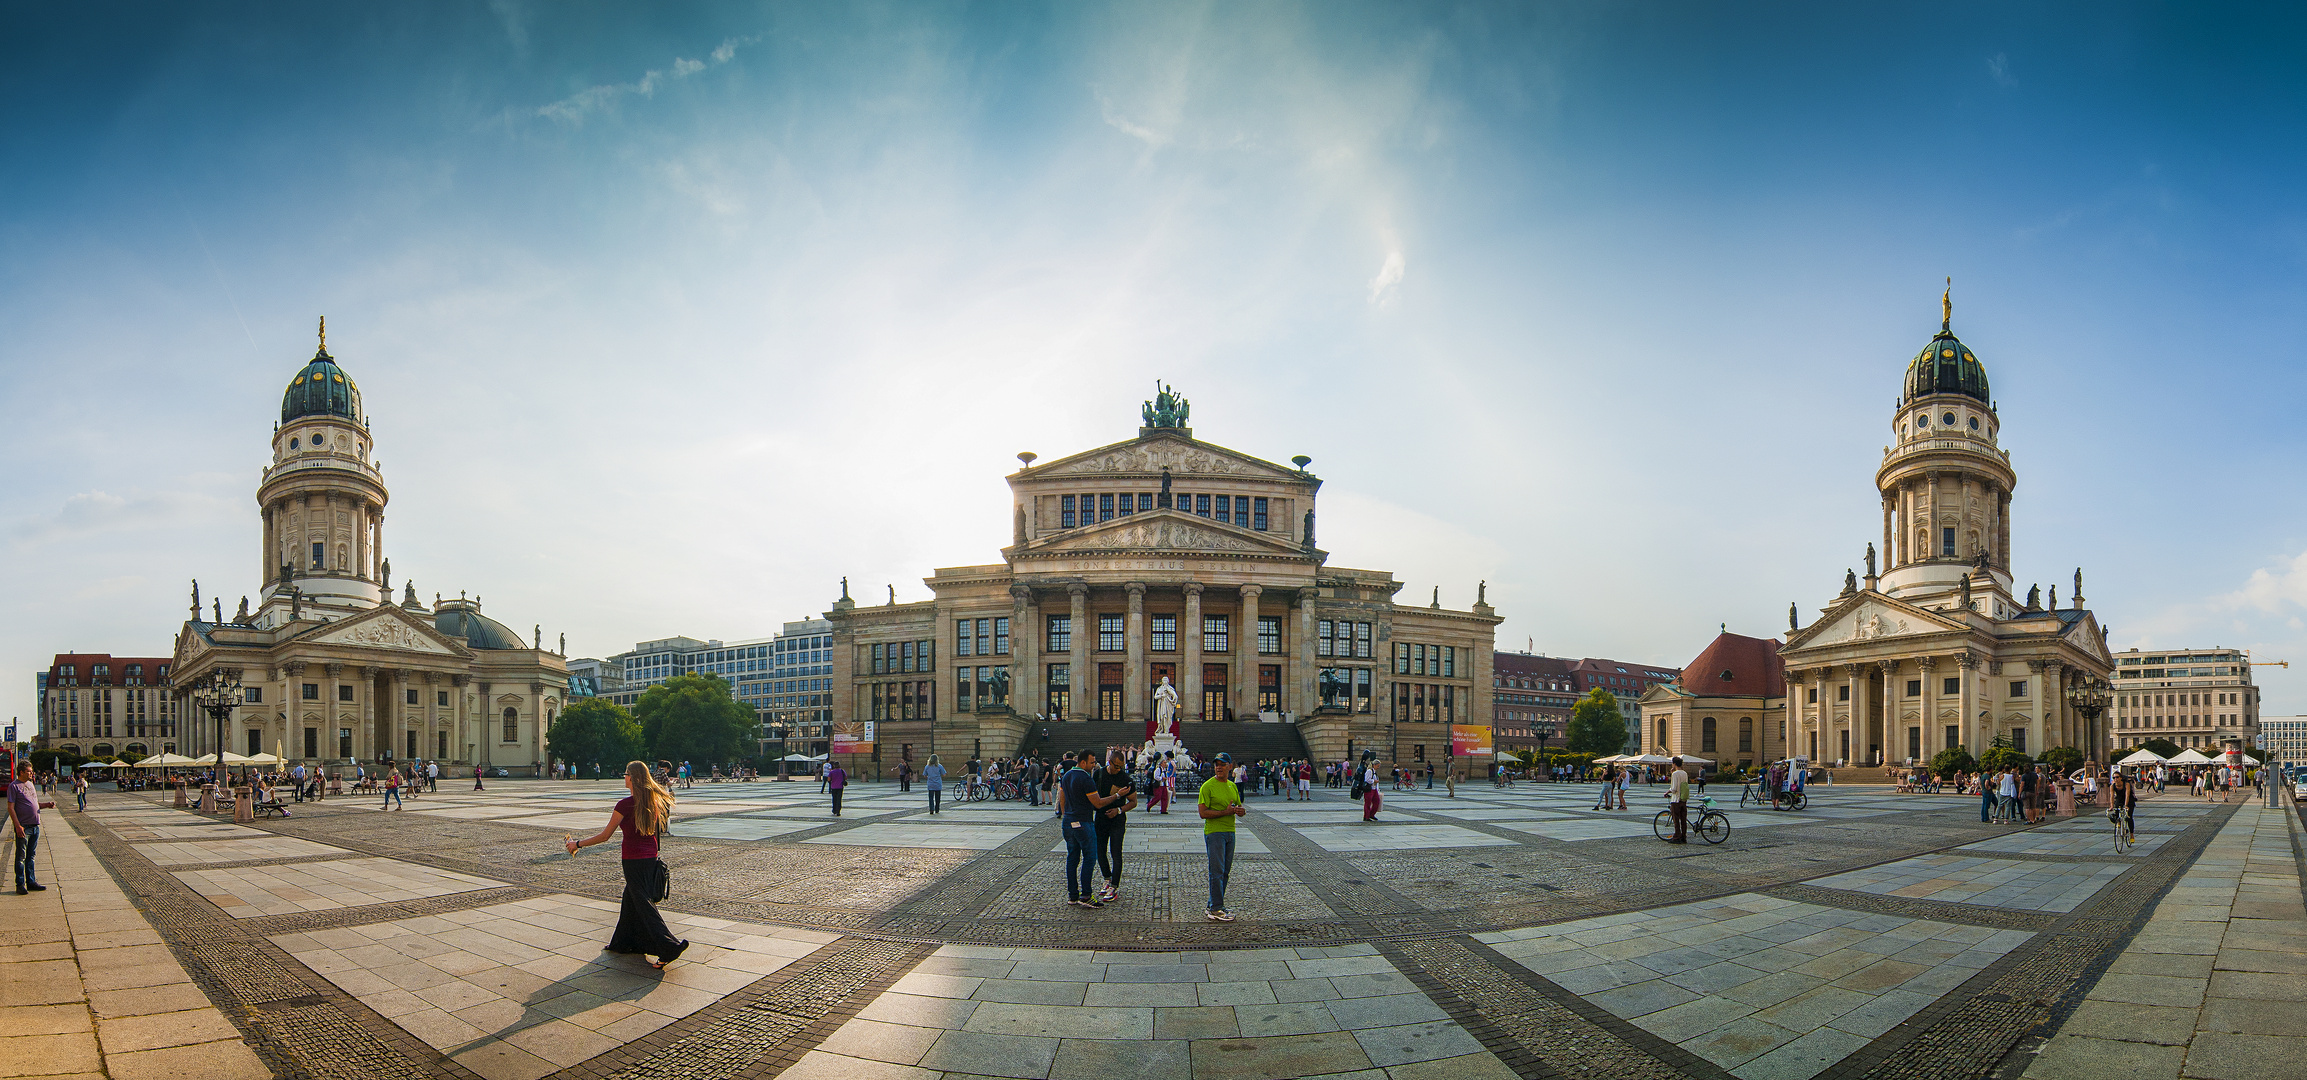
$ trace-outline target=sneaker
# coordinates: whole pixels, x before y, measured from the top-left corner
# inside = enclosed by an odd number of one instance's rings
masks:
[[[1226,922],[1230,922],[1235,921],[1235,917],[1223,910],[1219,910],[1208,913],[1209,921]]]
[[[1101,909],[1105,905],[1101,900],[1094,898],[1090,898],[1080,902],[1080,906],[1092,909]]]

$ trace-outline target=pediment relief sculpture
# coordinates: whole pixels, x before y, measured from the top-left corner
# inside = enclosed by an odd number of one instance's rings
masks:
[[[1059,546],[1058,551],[1167,550],[1251,551],[1261,548],[1249,540],[1179,521],[1150,521],[1099,532]]]
[[[412,625],[388,614],[359,621],[335,631],[312,639],[318,643],[346,644],[448,655],[453,655],[452,651]]]
[[[1281,471],[1228,455],[1166,441],[1149,446],[1131,447],[1094,454],[1077,461],[1052,467],[1045,476],[1133,473],[1158,473],[1166,468],[1175,473],[1194,475],[1284,475]]]

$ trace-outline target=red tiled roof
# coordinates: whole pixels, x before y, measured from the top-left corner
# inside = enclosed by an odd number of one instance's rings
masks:
[[[1775,697],[1785,695],[1784,665],[1779,653],[1781,643],[1774,639],[1759,639],[1725,632],[1720,634],[1683,671],[1682,688],[1692,695],[1706,697],[1742,696]]]

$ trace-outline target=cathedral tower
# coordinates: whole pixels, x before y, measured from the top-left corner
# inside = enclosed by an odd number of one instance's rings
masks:
[[[2007,453],[1998,446],[1999,420],[1982,363],[1951,331],[1951,290],[1942,300],[1942,329],[1910,363],[1893,423],[1894,443],[1887,448],[1876,478],[1883,516],[1881,591],[1894,597],[1938,608],[1941,598],[1961,598],[1965,576],[1970,577],[1970,607],[1993,618],[2005,617],[2012,608],[2009,513],[2016,476]]]
[[[287,385],[273,439],[273,456],[257,491],[263,527],[261,624],[278,625],[288,621],[293,605],[308,618],[318,614],[335,619],[389,602],[388,564],[381,552],[383,512],[390,496],[371,454],[371,438],[358,387],[325,349],[325,319],[321,320],[319,349]]]

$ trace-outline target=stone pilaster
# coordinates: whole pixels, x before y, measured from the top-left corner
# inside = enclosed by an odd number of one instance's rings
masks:
[[[1147,586],[1142,582],[1130,582],[1125,585],[1127,596],[1127,612],[1125,629],[1124,720],[1141,723],[1146,719],[1148,705],[1145,610],[1144,603]]]
[[[1253,721],[1257,718],[1257,670],[1260,658],[1257,649],[1259,606],[1262,587],[1254,584],[1241,585],[1241,603],[1236,634],[1234,654],[1238,659],[1234,676],[1233,707],[1237,718]]]
[[[1088,586],[1084,584],[1068,585],[1071,630],[1069,660],[1071,695],[1070,719],[1088,719],[1094,716],[1096,675],[1089,667],[1090,648],[1096,629],[1088,624]]]
[[[1203,664],[1201,599],[1204,587],[1200,582],[1189,581],[1183,584],[1185,607],[1180,646],[1182,658],[1180,674],[1181,712],[1187,720],[1203,720],[1202,669]]]
[[[1040,625],[1032,589],[1024,585],[1013,585],[1010,590],[1012,602],[1011,627],[1012,674],[1009,701],[1012,709],[1022,714],[1047,713],[1047,678],[1038,658],[1046,629]],[[961,661],[957,659],[950,667],[958,672]],[[973,708],[983,706],[973,698]]]

